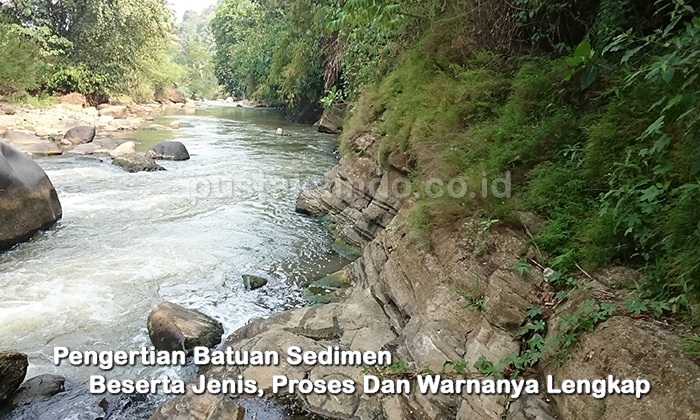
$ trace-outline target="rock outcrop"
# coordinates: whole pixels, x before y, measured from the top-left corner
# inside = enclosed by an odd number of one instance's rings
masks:
[[[342,131],[342,121],[345,107],[335,106],[327,110],[325,110],[321,118],[318,123],[318,131],[322,133],[331,134],[340,134]]]
[[[148,318],[147,325],[150,338],[153,344],[157,349],[170,351],[179,350],[186,350],[190,351],[199,346],[213,347],[220,343],[224,332],[222,324],[214,319],[196,310],[188,309],[173,303],[165,302],[151,311]]]
[[[453,395],[417,392],[415,375],[428,370],[452,377],[486,378],[475,365],[479,359],[496,363],[521,356],[525,344],[517,337],[532,307],[546,308],[546,339],[557,331],[558,322],[582,302],[592,297],[619,304],[625,296],[591,277],[580,279],[588,286],[558,305],[541,269],[533,263],[525,273],[518,273],[517,266],[540,251],[533,247],[524,225],[533,224],[531,219],[523,216],[518,224],[486,223],[477,214],[431,230],[429,239],[416,237],[408,227],[411,201],[402,191],[391,186],[405,175],[403,169],[411,160],[398,155],[388,170],[380,170],[373,158],[378,151],[370,135],[353,138],[352,146],[360,156],[347,156],[328,174],[325,186],[302,193],[296,208],[302,213],[328,217],[342,239],[363,248],[361,257],[347,268],[353,287],[340,291],[339,302],[287,311],[245,326],[228,337],[223,345],[238,350],[275,350],[282,355],[280,366],[208,366],[202,373],[213,379],[236,379],[240,375],[257,381],[259,388],[270,391],[273,374],[293,379],[354,380],[358,391],[352,394],[325,395],[296,393],[292,396],[314,413],[338,419],[505,419],[510,420],[570,418],[598,419],[679,417],[700,419],[697,399],[700,373],[697,361],[690,360],[679,351],[677,335],[648,320],[634,320],[620,313],[592,331],[582,335],[581,348],[573,348],[561,367],[550,361],[525,370],[524,376],[541,383],[540,394],[524,395],[511,402],[507,395],[457,393]],[[412,380],[412,393],[364,395],[361,382],[365,374],[388,375],[375,370],[365,371],[359,366],[289,365],[284,358],[290,346],[319,351],[329,347],[355,351],[391,351],[393,361],[406,367],[389,373]],[[559,379],[604,379],[611,374],[619,378],[649,378],[653,383],[653,392],[641,398],[616,395],[599,401],[588,395],[553,396],[544,393],[548,373]],[[201,399],[191,392],[169,403],[169,407],[186,407],[180,403]],[[225,396],[206,396],[209,408],[227,403]],[[503,365],[503,375],[513,366]]]
[[[0,250],[6,250],[19,243],[28,240],[39,230],[48,229],[62,217],[62,208],[55,189],[45,172],[35,162],[25,155],[12,147],[0,141]]]
[[[0,405],[9,400],[22,383],[26,375],[28,364],[27,355],[20,353],[9,351],[0,351]]]
[[[3,142],[12,146],[30,156],[36,156],[40,157],[61,155],[63,152],[59,144],[53,141],[41,138],[32,132],[24,130],[6,130],[1,137]]]
[[[190,156],[188,150],[183,143],[175,141],[169,141],[167,142],[161,143],[151,148],[147,153],[148,156],[154,159],[165,160],[182,161],[189,160]]]

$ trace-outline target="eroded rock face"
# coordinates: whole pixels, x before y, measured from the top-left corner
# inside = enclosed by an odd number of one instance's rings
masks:
[[[32,237],[37,231],[49,228],[62,217],[62,209],[55,189],[44,171],[32,160],[19,151],[10,146],[0,142],[0,250],[5,250]]]
[[[118,166],[130,173],[163,171],[165,169],[159,165],[150,157],[144,154],[136,153],[132,153],[130,154],[123,154],[118,156],[113,159],[113,164]]]
[[[627,418],[669,419],[673,418],[700,419],[700,402],[697,397],[700,393],[700,367],[697,362],[689,359],[680,351],[680,337],[669,330],[667,325],[647,320],[635,320],[628,317],[616,316],[609,319],[592,333],[583,336],[577,349],[561,367],[551,363],[545,365],[543,371],[544,375],[552,375],[558,381],[565,379],[606,379],[611,374],[620,379],[645,379],[650,381],[652,388],[649,394],[638,400],[634,397],[614,395],[598,400],[586,395],[552,396],[561,418],[599,419],[612,420]],[[563,314],[572,314],[575,307],[591,296],[586,292],[580,292],[562,308],[554,321],[560,320]]]
[[[9,351],[0,351],[0,405],[9,400],[22,383],[26,375],[28,364],[27,355],[20,353]]]
[[[152,310],[148,317],[147,326],[152,343],[157,349],[170,351],[179,350],[191,350],[198,346],[213,347],[220,343],[224,332],[222,324],[214,319],[196,310],[188,309],[174,303],[166,302]]]
[[[627,418],[698,418],[700,411],[696,396],[700,390],[700,367],[679,352],[678,336],[650,322],[618,316],[607,321],[608,326],[583,336],[581,346],[561,368],[542,363],[526,374],[538,378],[544,391],[544,375],[551,374],[561,378],[598,379],[610,375],[647,378],[653,382],[653,393],[639,400],[628,396],[611,396],[602,401],[585,396],[528,395],[510,403],[505,395],[420,395],[414,382],[410,395],[366,395],[361,392],[363,373],[361,367],[289,365],[284,358],[290,345],[318,351],[337,345],[341,350],[390,351],[395,361],[402,360],[417,371],[427,366],[438,373],[447,361],[467,360],[466,377],[483,377],[473,366],[482,356],[496,363],[521,353],[521,342],[513,338],[526,320],[528,308],[551,303],[548,321],[550,335],[559,319],[592,293],[598,298],[619,299],[602,281],[581,297],[571,297],[571,302],[556,308],[542,271],[533,266],[529,275],[520,275],[511,267],[535,251],[525,228],[496,225],[483,232],[478,229],[466,232],[467,226],[479,227],[482,220],[475,216],[455,221],[453,225],[432,229],[429,250],[412,240],[407,226],[409,207],[387,192],[364,190],[359,184],[376,179],[395,179],[400,176],[400,167],[382,173],[374,163],[373,140],[364,135],[354,138],[351,145],[361,156],[344,158],[329,174],[325,186],[302,194],[296,209],[310,215],[327,215],[341,237],[364,248],[361,257],[347,268],[353,287],[342,291],[339,302],[288,311],[241,328],[226,339],[224,345],[237,350],[275,350],[282,356],[280,366],[209,366],[203,373],[213,379],[235,379],[240,375],[257,381],[260,388],[270,390],[272,375],[283,375],[291,379],[353,379],[360,389],[352,395],[294,395],[312,412],[332,418],[375,419],[429,419],[542,420],[578,418],[589,420]],[[215,396],[210,405],[223,404],[226,396]]]
[[[72,128],[68,130],[64,136],[64,140],[74,145],[90,143],[94,140],[96,133],[96,128],[93,126],[78,126]]]
[[[325,186],[302,192],[298,199],[296,207],[297,212],[314,216],[327,216],[335,226],[335,231],[342,240],[356,247],[364,247],[393,220],[402,204],[400,194],[395,194],[392,190],[393,185],[398,185],[402,176],[396,172],[382,173],[377,167],[373,158],[364,156],[357,158],[347,156],[342,158],[340,163],[326,175],[327,182]]]
[[[190,156],[188,150],[183,143],[174,141],[169,141],[157,145],[148,150],[148,156],[154,159],[167,160],[180,161],[189,160]]]

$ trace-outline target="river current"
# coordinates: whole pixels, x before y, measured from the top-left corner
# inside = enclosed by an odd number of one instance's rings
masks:
[[[97,405],[104,396],[85,395],[89,376],[97,374],[116,379],[147,379],[167,375],[189,379],[193,370],[137,366],[118,367],[106,372],[95,367],[53,366],[53,347],[65,346],[75,350],[137,350],[150,344],[145,321],[151,309],[166,300],[199,310],[223,322],[227,335],[253,319],[305,304],[302,286],[342,267],[346,262],[331,250],[332,238],[320,222],[293,212],[299,191],[321,183],[325,172],[336,163],[336,138],[318,133],[311,127],[290,124],[277,111],[204,105],[193,112],[184,111],[158,118],[155,122],[166,125],[175,120],[193,125],[179,130],[143,131],[119,134],[118,139],[135,140],[142,151],[165,139],[184,142],[193,158],[184,162],[161,162],[167,172],[129,174],[105,161],[90,157],[65,156],[37,160],[55,185],[64,210],[63,219],[51,230],[37,234],[31,241],[0,255],[0,347],[27,353],[30,363],[27,379],[40,374],[55,374],[69,378],[67,395],[0,415],[8,419],[95,419],[105,414]],[[268,278],[268,286],[256,291],[246,291],[241,276],[246,273]],[[159,396],[128,415],[118,414],[110,418],[148,418]],[[276,128],[282,127],[290,136],[276,136]]]

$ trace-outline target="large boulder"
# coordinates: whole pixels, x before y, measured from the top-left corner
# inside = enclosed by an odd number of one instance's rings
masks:
[[[172,102],[175,103],[185,103],[187,100],[186,96],[181,92],[176,89],[172,88],[168,88],[166,91],[167,99]]]
[[[129,141],[119,145],[115,149],[110,152],[111,157],[115,158],[126,155],[136,154],[136,147],[134,142]]]
[[[56,192],[51,182],[39,165],[16,149],[0,141],[0,250],[5,250],[32,237],[37,231],[51,227],[62,215],[62,209]]]
[[[22,383],[26,375],[28,364],[27,355],[20,353],[9,351],[2,351],[0,354],[0,406],[12,396]]]
[[[94,140],[96,133],[96,128],[93,126],[78,126],[72,128],[68,130],[64,136],[64,140],[74,145],[90,143]]]
[[[112,117],[115,119],[124,119],[128,117],[128,110],[126,106],[107,106],[99,110],[99,117]]]
[[[150,157],[144,154],[136,153],[126,154],[113,158],[113,164],[118,166],[130,173],[163,171],[165,169],[159,165]]]
[[[322,133],[333,134],[340,134],[342,130],[342,122],[344,107],[339,107],[337,106],[332,108],[325,111],[322,116],[321,119],[318,123],[318,131]]]
[[[190,159],[190,155],[185,145],[180,142],[170,141],[156,145],[147,152],[149,156],[155,159],[167,160],[182,161]]]
[[[202,346],[211,348],[219,344],[224,331],[222,324],[216,320],[198,311],[186,308],[170,302],[165,302],[152,310],[148,317],[147,326],[151,341],[157,349],[170,351],[181,350],[191,351],[195,347]]]
[[[65,391],[65,378],[61,376],[45,374],[28,380],[20,386],[12,398],[11,403],[12,406],[19,406],[31,403],[31,402],[48,398]]]

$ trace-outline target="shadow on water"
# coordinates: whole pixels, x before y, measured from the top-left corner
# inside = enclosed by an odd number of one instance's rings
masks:
[[[289,123],[275,110],[204,106],[193,113],[183,109],[157,118],[154,123],[167,126],[174,121],[186,123],[182,129],[120,133],[114,138],[137,141],[140,151],[166,140],[182,141],[193,157],[187,162],[162,162],[166,172],[127,174],[107,161],[67,156],[38,160],[58,190],[65,217],[54,228],[0,256],[0,342],[4,347],[28,354],[30,365],[27,377],[50,374],[66,376],[72,385],[67,391],[47,400],[0,415],[4,419],[95,419],[105,414],[99,406],[102,395],[89,395],[86,390],[90,375],[103,375],[110,379],[184,378],[193,373],[183,369],[136,365],[103,371],[96,367],[52,365],[53,346],[64,346],[81,351],[137,350],[150,345],[145,322],[150,309],[166,300],[200,310],[222,321],[227,335],[255,318],[265,317],[279,311],[305,305],[303,286],[344,266],[348,261],[331,251],[333,239],[319,221],[294,213],[296,200],[301,190],[323,183],[323,175],[337,162],[335,137],[319,134],[311,127]],[[164,396],[150,396],[109,417],[113,419],[146,419]],[[268,287],[254,291],[246,291],[242,279],[243,274],[261,275],[269,280]],[[283,128],[290,136],[276,136],[277,127]]]

